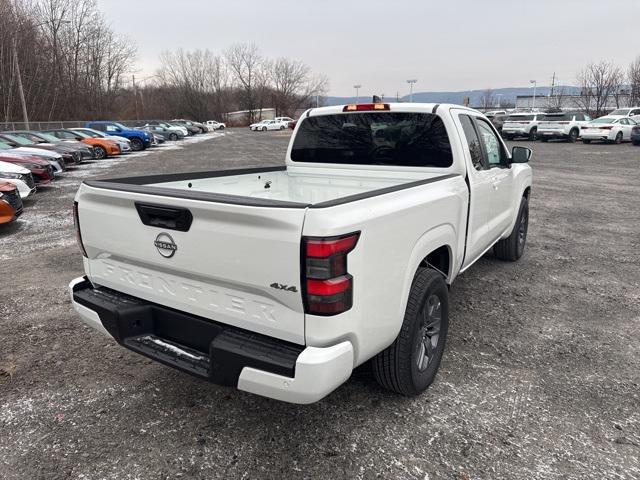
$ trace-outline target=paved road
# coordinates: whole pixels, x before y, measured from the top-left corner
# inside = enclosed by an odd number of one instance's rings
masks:
[[[206,383],[133,354],[82,325],[68,304],[66,282],[82,273],[80,254],[74,242],[70,201],[83,178],[281,164],[289,132],[252,133],[237,130],[140,155],[82,166],[28,202],[22,220],[0,230],[0,258],[4,270],[0,284],[0,402],[0,479],[290,478],[408,478],[425,479],[640,478],[640,218],[640,148],[624,145],[533,144],[535,177],[528,248],[523,259],[512,265],[487,256],[458,279],[452,290],[452,318],[447,349],[439,375],[428,392],[417,398],[402,398],[379,389],[367,368],[360,368],[347,383],[318,404],[297,407]]]

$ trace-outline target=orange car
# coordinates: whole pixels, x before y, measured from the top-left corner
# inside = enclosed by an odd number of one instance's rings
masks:
[[[94,151],[94,155],[96,159],[103,159],[110,156],[119,155],[121,152],[119,147],[115,141],[102,138],[95,138],[78,131],[62,129],[48,131],[46,132],[59,138],[62,140],[75,140],[80,141],[93,147]]]
[[[15,185],[7,182],[0,182],[0,224],[8,223],[13,221],[22,214],[23,207],[20,195]]]

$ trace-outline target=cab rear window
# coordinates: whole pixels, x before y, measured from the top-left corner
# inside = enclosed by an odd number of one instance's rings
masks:
[[[453,162],[450,140],[441,118],[434,114],[416,113],[384,112],[386,113],[352,113],[320,116],[305,118],[299,126],[291,151],[291,159],[295,162],[366,165],[380,165],[445,168],[451,166]]]

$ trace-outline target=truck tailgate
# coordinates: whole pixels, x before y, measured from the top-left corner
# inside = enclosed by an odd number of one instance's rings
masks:
[[[155,303],[234,326],[304,345],[304,312],[300,290],[300,241],[306,208],[239,205],[97,188],[83,184],[76,197],[82,242],[89,257],[85,261],[89,277],[94,284],[102,285]],[[135,203],[151,206],[152,218],[157,205],[160,213],[171,210],[188,211],[193,218],[187,232],[169,228],[166,222],[146,219],[145,225]]]

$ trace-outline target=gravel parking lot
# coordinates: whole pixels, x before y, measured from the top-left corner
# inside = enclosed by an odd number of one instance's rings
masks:
[[[536,478],[640,479],[640,146],[532,143],[534,176],[528,247],[519,263],[503,263],[488,255],[458,279],[451,291],[452,313],[447,349],[436,383],[420,398],[403,398],[380,389],[365,365],[343,386],[320,403],[300,407],[205,383],[123,349],[82,324],[72,310],[66,289],[69,280],[82,274],[81,257],[74,238],[70,204],[80,181],[87,178],[281,164],[290,132],[253,133],[233,128],[222,134],[211,134],[124,158],[96,161],[66,173],[63,178],[28,200],[22,219],[0,230],[0,258],[3,270],[0,292],[0,479],[301,478],[531,479]]]

